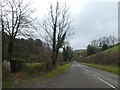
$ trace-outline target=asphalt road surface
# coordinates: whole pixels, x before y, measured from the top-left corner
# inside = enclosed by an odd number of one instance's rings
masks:
[[[75,61],[74,62],[73,60],[72,65],[69,70],[64,73],[57,76],[53,78],[47,80],[41,81],[37,81],[33,83],[30,85],[25,86],[23,87],[40,88],[113,88],[117,90],[118,90],[118,76],[114,74],[93,68],[82,65]]]

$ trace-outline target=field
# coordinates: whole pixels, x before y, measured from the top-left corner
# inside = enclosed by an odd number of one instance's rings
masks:
[[[120,44],[119,44],[117,45],[116,45],[113,47],[104,51],[99,53],[100,54],[108,54],[117,53],[115,52],[120,53]],[[94,56],[99,55],[97,54],[93,54],[95,55],[91,55]]]
[[[94,64],[107,65],[111,65],[118,66],[118,64],[120,61],[118,55],[120,52],[120,48],[119,50],[120,44],[117,45],[109,49],[99,53],[89,56],[85,57],[86,58],[81,58],[80,61],[82,62]]]

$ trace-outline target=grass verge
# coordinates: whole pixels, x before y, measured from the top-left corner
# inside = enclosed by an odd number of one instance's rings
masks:
[[[13,82],[13,80],[11,79],[7,79],[7,80],[2,82],[2,87],[4,88],[8,88],[12,86]]]
[[[8,88],[12,86],[13,82],[13,78],[11,73],[9,69],[8,71],[8,67],[7,69],[4,65],[2,68],[3,69],[2,74],[2,87],[4,88]]]
[[[53,70],[46,73],[46,72],[44,72],[39,75],[36,74],[34,77],[33,76],[27,74],[26,79],[22,80],[22,82],[24,82],[24,83],[30,83],[37,80],[44,80],[44,79],[47,79],[51,77],[53,77],[59,74],[65,72],[66,70],[69,69],[69,68],[71,64],[69,63],[68,64],[64,64],[65,65],[59,66],[53,69]],[[31,69],[30,71],[32,71]],[[32,74],[34,73],[34,72]],[[30,66],[31,66],[31,65]],[[30,67],[31,68],[31,67]]]
[[[52,71],[42,75],[42,77],[46,79],[46,78],[50,78],[55,76],[66,71],[67,70],[68,70],[71,65],[69,62],[68,64],[67,64],[60,66],[57,67],[53,70]]]
[[[59,74],[65,72],[68,68],[69,70],[69,68],[71,64],[69,63],[67,64],[65,64],[61,66],[59,66],[53,69],[53,70],[46,73],[45,72],[39,75],[39,73],[37,76],[37,73],[34,77],[25,73],[25,76],[24,77],[20,75],[23,73],[24,75],[24,72],[21,72],[14,74],[16,75],[17,74],[17,76],[15,76],[17,80],[17,78],[18,78],[17,82],[19,83],[16,83],[18,84],[12,82],[14,81],[13,78],[9,78],[12,76],[10,75],[6,75],[10,77],[5,78],[7,77],[4,78],[6,79],[2,82],[3,86],[2,84],[3,88],[8,88],[12,86],[13,88],[14,86],[14,84],[16,85],[15,86],[24,85],[28,84],[37,80],[42,80],[47,79],[51,77],[53,77]],[[39,66],[38,64],[32,65],[34,64],[29,64],[28,66],[31,72],[31,68],[35,68],[36,71],[36,68],[34,67]],[[21,77],[18,77],[19,75]],[[20,83],[21,82],[23,83]]]
[[[41,63],[27,63],[26,66],[30,68],[31,68],[41,65]]]
[[[103,65],[95,64],[83,63],[79,63],[81,64],[95,68],[103,70],[116,74],[120,75],[118,68],[118,66],[110,65]]]

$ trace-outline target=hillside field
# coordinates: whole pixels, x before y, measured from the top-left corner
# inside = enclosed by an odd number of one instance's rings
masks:
[[[111,48],[99,53],[89,56],[88,56],[84,58],[80,58],[81,63],[82,62],[91,63],[105,65],[117,65],[117,67],[119,62],[120,64],[119,56],[118,55],[120,52],[120,43],[116,45]]]

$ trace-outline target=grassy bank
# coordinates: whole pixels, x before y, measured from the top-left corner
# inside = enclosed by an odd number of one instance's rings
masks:
[[[118,58],[119,52],[120,54],[120,49],[117,47],[120,47],[120,44],[117,44],[117,45],[109,49],[103,51],[99,53],[94,54],[89,56],[80,58],[79,60],[80,62],[89,63],[93,63],[103,65],[113,65],[117,66],[118,64],[119,62],[120,64],[120,60]]]
[[[26,66],[30,68],[31,68],[41,65],[41,63],[27,63]]]
[[[116,74],[119,74],[120,76],[119,70],[118,72],[118,67],[113,65],[103,65],[95,64],[83,63],[79,63],[81,64],[92,67],[103,70]]]
[[[55,69],[50,72],[47,73],[41,76],[44,78],[48,78],[53,77],[59,74],[64,72],[69,69],[69,67],[72,65],[70,63],[60,66],[56,67]]]

